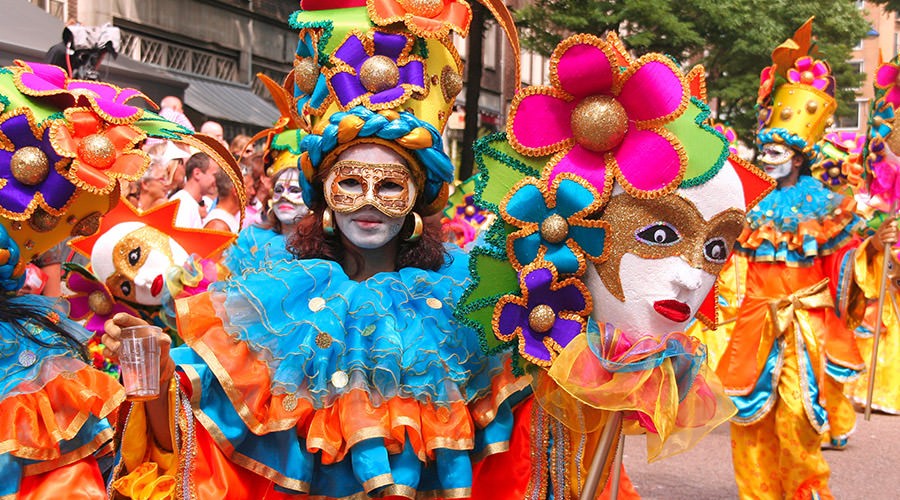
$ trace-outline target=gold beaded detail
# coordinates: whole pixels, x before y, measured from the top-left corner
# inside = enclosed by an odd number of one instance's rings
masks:
[[[793,115],[793,110],[789,107],[785,107],[781,110],[780,114],[780,118],[785,121],[790,120]]]
[[[289,412],[293,412],[297,408],[298,404],[298,399],[296,395],[292,393],[288,393],[282,400],[282,406],[285,411]]]
[[[116,153],[115,146],[109,138],[102,134],[92,134],[82,139],[78,146],[77,151],[79,158],[92,166],[100,168],[108,168],[113,164],[116,158]]]
[[[408,12],[415,15],[432,18],[440,14],[444,8],[444,4],[443,0],[398,0],[398,3]]]
[[[370,93],[378,93],[396,87],[400,80],[400,72],[395,62],[386,56],[380,55],[370,57],[361,65],[359,78],[361,83]]]
[[[293,70],[294,72],[294,82],[301,91],[305,94],[311,94],[314,90],[320,74],[320,70],[318,65],[313,57],[295,58]]]
[[[571,125],[574,137],[577,143],[591,151],[600,152],[608,151],[622,142],[628,129],[628,118],[624,107],[612,97],[596,95],[587,97],[576,106],[571,116]]]
[[[476,210],[474,206],[468,204],[464,210],[465,215],[470,217],[474,215]]]
[[[555,313],[551,307],[545,304],[541,304],[532,309],[529,315],[529,326],[534,332],[541,333],[546,333],[553,327],[556,317]]]
[[[83,218],[74,225],[70,234],[73,236],[89,236],[95,233],[99,230],[101,215],[99,212],[93,212]]]
[[[98,315],[103,316],[109,315],[112,312],[113,304],[109,297],[100,290],[95,290],[88,295],[88,305],[91,311]]]
[[[806,104],[806,111],[810,114],[815,114],[818,110],[819,103],[817,101],[813,100],[809,100]]]
[[[457,95],[461,92],[463,84],[462,76],[450,66],[445,66],[442,70],[440,79],[441,89],[444,98],[448,102],[456,98]]]
[[[49,174],[50,165],[46,154],[39,148],[32,146],[28,146],[19,149],[13,154],[10,160],[10,168],[12,175],[15,179],[23,184],[31,186],[37,185],[44,181]]]
[[[328,349],[333,344],[333,339],[330,334],[320,331],[317,335],[315,341],[316,345],[320,348],[324,349]]]
[[[552,243],[559,243],[565,240],[568,234],[568,224],[565,218],[564,218],[558,214],[552,214],[541,223],[540,230],[541,237],[546,241]]]
[[[48,232],[55,228],[59,222],[60,218],[61,217],[52,215],[42,209],[38,208],[33,213],[28,222],[33,229],[38,232]]]

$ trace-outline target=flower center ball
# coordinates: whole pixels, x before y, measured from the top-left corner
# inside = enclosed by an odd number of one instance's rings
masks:
[[[297,58],[294,63],[294,80],[298,88],[305,94],[311,94],[315,88],[320,72],[319,68],[313,57]]]
[[[109,315],[112,311],[113,305],[107,296],[102,291],[96,290],[89,294],[88,301],[89,308],[95,313],[101,316]]]
[[[363,63],[360,69],[360,81],[367,91],[374,93],[381,92],[395,87],[399,84],[400,76],[399,69],[393,60],[388,57],[381,55],[377,55],[370,58]]]
[[[107,168],[113,164],[116,155],[115,147],[111,140],[102,134],[93,134],[83,138],[78,147],[78,154],[81,159],[92,166],[100,168]]]
[[[398,2],[407,12],[424,17],[435,17],[441,13],[444,8],[444,4],[443,0],[398,0]]]
[[[608,96],[590,96],[578,103],[571,116],[571,126],[574,137],[578,144],[592,151],[599,152],[608,151],[621,143],[628,129],[628,117],[623,106],[613,98]]]
[[[546,241],[553,243],[559,243],[566,238],[568,231],[568,224],[566,220],[558,214],[552,214],[541,223],[540,230],[541,237]]]
[[[556,316],[552,308],[547,305],[541,304],[532,309],[529,315],[529,326],[531,330],[540,333],[546,333],[552,328],[555,322]]]
[[[10,169],[12,174],[15,179],[23,184],[31,186],[37,185],[44,181],[49,174],[49,160],[42,150],[33,146],[29,146],[18,149],[10,159]]]

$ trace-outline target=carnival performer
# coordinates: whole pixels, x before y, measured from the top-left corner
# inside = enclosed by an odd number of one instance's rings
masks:
[[[64,70],[55,66],[17,61],[14,66],[0,69],[0,295],[0,416],[2,423],[0,455],[0,497],[25,499],[64,498],[102,499],[107,497],[100,460],[111,455],[113,432],[109,419],[126,395],[116,379],[89,366],[83,344],[91,334],[69,318],[64,303],[33,295],[17,296],[27,263],[70,236],[88,236],[98,229],[102,216],[119,201],[119,182],[141,179],[151,159],[138,148],[148,136],[190,140],[199,147],[201,143],[191,138],[192,132],[130,103],[135,98],[147,100],[140,92],[107,84],[69,79]]]
[[[843,270],[856,257],[854,236],[860,219],[855,215],[853,199],[833,192],[807,173],[818,143],[835,110],[834,81],[827,63],[815,58],[811,19],[772,53],[773,65],[763,70],[759,101],[761,122],[757,136],[761,165],[779,186],[748,214],[748,224],[735,246],[748,259],[746,293],[728,346],[716,370],[739,411],[732,421],[732,453],[736,480],[741,498],[832,498],[828,485],[829,468],[820,450],[823,433],[829,429],[829,414],[824,404],[826,397],[841,396],[836,381],[828,376],[833,371],[860,371],[864,366],[852,335],[835,314],[835,292]]]
[[[534,396],[515,408],[515,428],[509,452],[488,457],[476,468],[474,498],[594,498],[607,479],[625,416],[625,433],[647,435],[648,456],[653,460],[682,451],[733,414],[735,409],[706,365],[704,346],[682,332],[695,315],[714,322],[716,298],[712,288],[742,227],[745,211],[774,186],[769,178],[728,152],[726,139],[708,125],[702,67],[684,75],[671,59],[656,53],[632,57],[613,33],[604,39],[584,34],[564,39],[551,56],[551,86],[525,88],[513,98],[506,133],[484,138],[476,147],[484,178],[475,194],[477,203],[500,217],[471,252],[474,281],[458,307],[457,315],[477,328],[490,352],[514,351],[517,369],[531,378]]]
[[[460,86],[461,65],[444,25],[436,26],[431,11],[395,16],[399,3],[381,2],[343,9],[314,10],[318,2],[305,2],[291,22],[302,30],[293,79],[313,123],[301,146],[303,197],[311,212],[300,221],[291,244],[297,258],[263,263],[210,287],[210,292],[177,302],[179,331],[187,346],[163,352],[163,381],[171,390],[158,400],[131,406],[123,436],[120,466],[112,487],[118,495],[139,498],[180,496],[210,498],[277,498],[300,494],[329,498],[374,496],[461,498],[470,496],[473,459],[504,450],[513,426],[509,400],[523,387],[500,357],[484,357],[476,334],[453,319],[453,308],[469,279],[468,258],[441,245],[438,228],[424,225],[423,218],[444,209],[453,168],[442,148],[441,132]],[[108,321],[104,343],[114,353],[119,347],[117,327],[140,321],[121,314]],[[467,4],[449,3],[448,24],[464,34],[469,20]],[[382,15],[384,5],[396,9]]]

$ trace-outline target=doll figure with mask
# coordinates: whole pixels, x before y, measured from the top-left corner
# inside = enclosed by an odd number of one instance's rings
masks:
[[[685,74],[667,58],[657,53],[632,58],[614,34],[605,39],[579,34],[560,43],[551,59],[551,87],[532,87],[514,97],[506,133],[485,138],[476,146],[484,177],[475,194],[479,206],[500,216],[472,251],[474,280],[460,304],[456,315],[478,329],[489,352],[514,351],[517,369],[531,380],[533,395],[515,409],[516,430],[509,452],[486,458],[477,468],[474,498],[497,497],[496,483],[509,486],[500,498],[594,498],[588,486],[606,483],[620,433],[647,434],[648,455],[654,460],[682,451],[733,414],[735,409],[706,365],[703,345],[683,332],[693,318],[715,321],[715,280],[741,231],[744,214],[774,185],[763,173],[729,153],[727,139],[708,125],[702,67]],[[596,447],[607,426],[615,437],[609,450]],[[620,498],[634,496],[625,483],[620,486]]]
[[[441,132],[459,89],[461,62],[446,31],[407,32],[394,19],[379,21],[378,10],[362,5],[338,9],[328,2],[305,1],[291,23],[301,28],[297,59],[289,82],[298,126],[306,132],[299,144],[300,188],[308,212],[285,237],[294,258],[259,263],[210,286],[210,291],[175,303],[184,345],[161,355],[168,395],[131,407],[122,445],[122,464],[111,487],[123,495],[142,499],[148,492],[129,489],[136,483],[158,485],[157,497],[173,496],[172,484],[212,496],[236,498],[279,498],[302,495],[318,498],[395,497],[465,498],[471,494],[472,465],[478,458],[505,450],[512,430],[511,404],[527,383],[514,377],[504,356],[484,356],[477,334],[454,318],[453,309],[470,277],[467,255],[441,243],[440,229],[423,221],[445,207],[454,167],[443,150]],[[119,348],[119,328],[137,320],[120,315],[107,323],[106,343],[113,353]],[[447,3],[454,10],[468,5]],[[287,189],[283,201],[294,195]]]
[[[0,71],[0,177],[0,312],[0,420],[0,440],[4,443],[0,452],[0,497],[24,499],[55,498],[106,498],[104,473],[114,450],[111,418],[126,395],[116,379],[90,366],[89,352],[84,348],[91,333],[69,317],[78,315],[74,307],[36,295],[18,296],[28,262],[70,237],[89,237],[103,224],[103,218],[120,200],[120,180],[136,181],[149,169],[150,159],[139,147],[147,137],[178,139],[211,153],[212,149],[192,132],[130,102],[135,98],[147,99],[140,92],[103,83],[70,80],[62,67],[18,61]],[[85,300],[101,310],[113,307],[100,292]]]
[[[809,167],[835,107],[833,78],[826,62],[816,59],[811,18],[772,53],[773,66],[764,70],[759,102],[761,122],[757,137],[765,167],[780,176],[777,188],[747,215],[748,224],[735,246],[748,260],[746,290],[729,343],[716,369],[739,412],[732,420],[733,459],[736,479],[741,496],[798,497],[830,498],[828,466],[820,450],[824,433],[830,429],[832,438],[842,438],[853,429],[855,415],[841,392],[841,378],[865,368],[852,333],[834,312],[840,286],[856,260],[865,260],[865,252],[857,251],[859,220],[853,199],[834,192],[809,175]],[[849,412],[834,411],[842,397]],[[880,245],[880,238],[874,237],[871,244]],[[790,157],[790,170],[784,162]]]

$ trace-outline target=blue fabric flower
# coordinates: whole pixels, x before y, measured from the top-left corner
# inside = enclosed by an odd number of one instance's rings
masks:
[[[510,197],[500,208],[501,214],[506,222],[521,229],[508,236],[508,245],[512,245],[511,261],[518,270],[535,260],[541,255],[555,266],[561,274],[579,274],[584,271],[586,258],[598,263],[603,258],[605,238],[608,225],[600,220],[586,220],[587,216],[597,211],[602,205],[603,200],[593,188],[576,177],[561,177],[548,189],[540,187],[542,182],[534,178],[528,178],[514,188]]]

